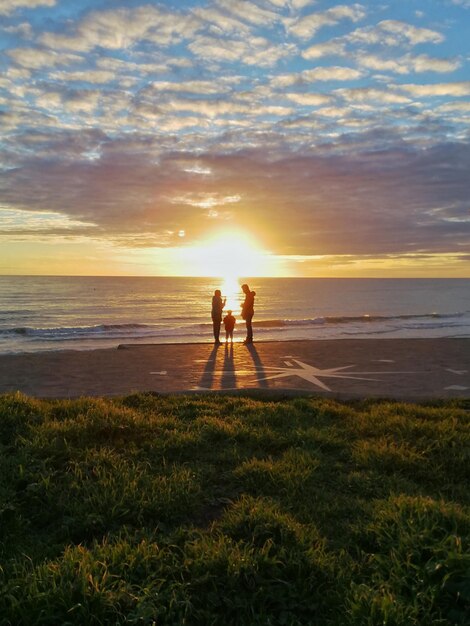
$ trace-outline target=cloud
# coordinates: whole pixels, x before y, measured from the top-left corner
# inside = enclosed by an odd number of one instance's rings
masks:
[[[372,45],[379,44],[382,46],[396,46],[406,44],[415,45],[427,43],[438,44],[443,42],[445,38],[442,34],[436,31],[425,28],[417,27],[406,22],[395,20],[385,20],[380,22],[375,26],[367,26],[356,30],[347,35],[345,38],[349,43],[356,43]]]
[[[398,20],[385,20],[378,24],[379,28],[384,31],[395,35],[399,38],[403,38],[409,41],[410,44],[415,45],[426,43],[432,43],[436,44],[444,42],[444,37],[441,33],[425,28],[417,27]]]
[[[199,35],[188,45],[188,49],[197,56],[205,60],[223,63],[229,63],[240,62],[247,65],[269,67],[277,64],[279,60],[292,55],[296,52],[296,47],[292,44],[277,45],[270,43],[268,39],[261,37],[252,36],[241,40],[215,37],[204,35]]]
[[[307,6],[313,6],[317,4],[318,4],[318,0],[289,0],[291,5],[295,9],[302,9],[306,7]]]
[[[113,238],[141,237],[152,231],[158,238],[162,233],[184,229],[189,243],[208,232],[207,221],[202,219],[209,207],[230,206],[230,214],[225,217],[234,226],[248,223],[266,234],[272,248],[281,254],[383,254],[457,252],[468,251],[470,224],[461,219],[468,214],[468,173],[470,166],[470,147],[446,142],[425,150],[401,144],[398,136],[376,131],[375,144],[381,139],[381,153],[360,148],[362,138],[351,144],[338,138],[337,151],[322,149],[272,153],[264,147],[247,149],[230,154],[216,149],[192,157],[190,153],[161,152],[157,138],[150,141],[143,137],[115,142],[101,134],[66,133],[59,137],[51,134],[49,143],[46,135],[23,137],[37,147],[34,158],[24,158],[12,171],[0,173],[0,186],[4,205],[33,212],[46,210],[63,216],[71,222],[94,223],[93,236]],[[196,167],[205,172],[204,176],[193,174]],[[90,150],[100,156],[87,159]]]
[[[291,0],[267,0],[270,4],[276,7],[281,9],[286,7],[290,4]],[[313,2],[316,0],[307,0]]]
[[[289,132],[296,131],[299,129],[303,132],[304,129],[310,132],[323,128],[324,124],[318,119],[317,114],[317,110],[314,114],[300,115],[296,117],[283,120],[278,124],[278,128]],[[302,133],[298,134],[302,137]]]
[[[470,102],[454,102],[452,103],[448,103],[437,108],[439,111],[450,112],[466,112],[470,113]]]
[[[105,84],[111,82],[116,79],[115,73],[103,70],[83,70],[81,71],[63,71],[51,73],[49,78],[56,80],[70,82],[81,82],[95,84]]]
[[[359,4],[354,4],[350,5],[338,5],[322,12],[317,12],[297,19],[287,18],[285,22],[288,32],[302,39],[311,39],[322,27],[334,25],[343,20],[347,19],[356,22],[364,18],[366,14],[364,7]]]
[[[256,2],[244,0],[215,0],[216,5],[242,21],[246,21],[257,26],[265,26],[265,25],[279,20],[279,16],[276,12],[262,8],[256,4]]]
[[[352,68],[335,66],[329,67],[320,67],[309,70],[305,70],[301,74],[305,81],[329,81],[333,80],[344,81],[354,80],[360,78],[362,75],[361,71]]]
[[[176,133],[182,130],[199,128],[198,129],[210,128],[210,122],[200,117],[192,116],[178,117],[171,115],[167,117],[159,115],[155,116],[157,120],[156,126],[160,132],[162,131],[172,133]],[[138,113],[143,113],[140,109]]]
[[[31,38],[33,35],[33,29],[30,23],[24,22],[19,24],[11,26],[6,27],[2,27],[1,31],[2,30],[7,33],[16,34],[24,38]]]
[[[333,106],[331,107],[323,107],[317,110],[316,113],[318,115],[335,118],[344,118],[350,116],[353,110],[351,107],[345,107]]]
[[[163,100],[159,100],[155,102],[155,107],[158,112],[165,114],[176,112],[187,112],[202,115],[209,117],[216,117],[222,115],[227,115],[246,114],[250,112],[251,108],[248,103],[239,103],[232,101],[221,99],[213,99],[215,100],[174,97]],[[139,110],[139,104],[136,109]]]
[[[38,234],[42,232],[50,233],[65,232],[73,230],[76,233],[77,228],[84,229],[94,226],[91,224],[85,224],[81,222],[72,220],[66,216],[61,215],[57,213],[45,212],[34,212],[2,208],[0,206],[0,213],[2,220],[2,226],[0,235],[23,234]]]
[[[168,92],[207,95],[226,93],[230,90],[230,86],[229,81],[221,80],[217,82],[208,80],[194,80],[177,82],[173,81],[155,81],[146,89],[144,93],[151,91],[158,92]]]
[[[223,35],[229,33],[243,33],[247,34],[251,32],[251,25],[246,23],[214,6],[208,7],[197,7],[193,9],[193,15],[202,21],[200,22],[208,27],[210,34]]]
[[[212,99],[175,96],[162,94],[159,98],[155,99],[148,97],[144,97],[141,102],[137,103],[134,110],[137,114],[166,115],[188,113],[195,116],[203,116],[212,120],[222,116],[233,116],[242,115],[247,119],[263,116],[275,116],[290,115],[293,111],[292,107],[273,105],[268,102],[262,103],[248,97],[242,99],[221,97]],[[147,90],[145,96],[150,96],[151,92]]]
[[[295,85],[298,86],[307,85],[313,82],[320,81],[343,81],[356,80],[362,76],[362,72],[356,69],[337,66],[331,66],[329,67],[319,67],[309,70],[305,70],[299,73],[285,74],[274,76],[271,80],[271,86],[282,88]]]
[[[36,105],[41,108],[48,110],[60,109],[62,106],[62,94],[57,91],[50,91],[46,92],[37,90],[38,92],[35,98]]]
[[[356,58],[359,65],[366,68],[383,72],[388,71],[399,74],[404,74],[426,72],[446,73],[454,71],[460,67],[460,60],[454,60],[434,58],[424,54],[415,56],[408,54],[401,57],[397,57],[386,59],[377,55],[367,54],[360,54]]]
[[[48,67],[62,66],[83,61],[82,57],[72,54],[64,54],[49,50],[30,48],[17,48],[6,51],[9,57],[17,64],[25,68],[33,70]]]
[[[50,7],[55,6],[57,0],[2,0],[0,7],[0,15],[9,15],[19,9],[33,9],[41,6],[45,6]]]
[[[405,104],[410,102],[409,98],[401,94],[394,92],[389,89],[381,89],[365,87],[364,88],[346,89],[339,89],[334,92],[336,94],[348,101],[357,102],[373,102],[385,104]]]
[[[346,35],[318,44],[312,45],[301,53],[304,59],[314,59],[332,55],[341,56],[346,56],[350,54],[359,58],[380,59],[378,55],[366,55],[364,51],[359,52],[356,45],[367,46],[393,47],[415,45],[427,43],[438,44],[444,42],[444,36],[436,31],[418,27],[402,21],[394,20],[384,20],[373,26],[367,26],[359,28]],[[430,71],[448,71],[445,67],[458,67],[457,61],[435,59],[433,67],[440,67],[438,70],[431,69]],[[425,55],[421,55],[423,66],[426,62],[431,65],[431,59]]]
[[[319,44],[314,45],[308,48],[302,52],[302,57],[306,59],[313,59],[320,58],[326,56],[343,56],[346,54],[345,49],[345,42],[343,41],[331,40],[333,41],[326,42]]]
[[[217,193],[213,193],[199,192],[201,193],[193,194],[189,193],[182,196],[174,196],[170,198],[171,204],[186,205],[208,209],[235,203],[239,203],[242,199],[240,195],[223,196]]]
[[[73,113],[84,113],[89,114],[95,111],[101,99],[101,92],[96,90],[83,89],[81,90],[74,90],[65,94],[62,99],[62,104],[66,111]]]
[[[97,87],[80,87],[70,86],[67,81],[61,82],[40,83],[37,87],[30,89],[28,93],[29,97],[34,99],[37,108],[52,112],[57,116],[62,116],[64,112],[83,116],[83,120],[89,123],[82,126],[85,129],[95,125],[90,123],[91,118],[87,116],[91,113],[97,113],[97,107],[102,107],[105,113],[100,116],[100,121],[97,127],[104,127],[106,123],[106,115],[114,116],[114,121],[120,111],[128,112],[130,105],[130,95],[124,91],[108,89],[102,90]],[[60,128],[60,120],[56,117],[55,124]],[[63,125],[67,127],[71,120],[67,120]]]
[[[4,74],[8,78],[13,81],[17,80],[19,81],[24,80],[28,80],[31,76],[31,72],[26,68],[13,67],[9,67]]]
[[[285,97],[292,101],[301,106],[320,106],[325,104],[329,102],[331,98],[328,96],[322,94],[306,93],[286,93]]]
[[[189,13],[170,12],[159,8],[148,5],[131,9],[123,8],[100,11],[94,11],[88,14],[79,22],[72,26],[70,33],[66,34],[52,32],[44,33],[38,40],[44,45],[54,49],[65,49],[79,51],[89,51],[98,46],[102,48],[113,50],[127,49],[137,42],[147,41],[155,43],[161,46],[169,46],[193,35],[200,25],[200,21],[194,16]]]
[[[96,67],[102,70],[113,72],[117,74],[131,75],[139,78],[146,77],[151,74],[153,76],[166,73],[170,71],[175,67],[182,67],[183,65],[180,60],[173,58],[164,56],[160,54],[153,54],[154,62],[136,62],[109,56],[101,56],[96,59]],[[192,67],[190,59],[184,59],[184,67]]]
[[[399,85],[399,89],[403,90],[416,97],[438,96],[461,97],[470,95],[470,81],[463,81],[457,82],[431,84],[405,84]]]

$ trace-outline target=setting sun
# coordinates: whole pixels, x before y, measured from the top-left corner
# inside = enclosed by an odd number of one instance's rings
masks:
[[[238,290],[238,278],[244,276],[260,276],[272,274],[274,262],[269,252],[259,248],[253,239],[243,232],[236,231],[234,232],[223,232],[195,246],[179,249],[177,255],[179,263],[184,265],[186,275],[219,277],[223,279],[228,291]]]
[[[222,276],[229,279],[240,276],[251,276],[265,273],[268,264],[267,253],[259,249],[255,243],[247,236],[241,233],[224,233],[209,240],[202,246],[202,259],[203,270],[206,275]]]

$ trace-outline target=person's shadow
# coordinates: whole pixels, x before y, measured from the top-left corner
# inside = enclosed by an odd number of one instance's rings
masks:
[[[233,356],[233,342],[225,342],[224,362],[223,369],[221,380],[221,389],[232,389],[237,387],[236,371],[235,370]]]
[[[244,345],[250,354],[252,360],[255,367],[258,386],[264,388],[268,388],[269,386],[268,382],[265,380],[266,374],[263,364],[259,355],[253,343]]]
[[[200,380],[199,387],[206,389],[212,389],[213,387],[214,378],[216,365],[217,353],[220,344],[215,344],[211,351]]]

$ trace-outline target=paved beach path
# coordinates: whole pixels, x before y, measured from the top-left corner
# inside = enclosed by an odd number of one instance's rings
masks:
[[[404,339],[261,342],[248,347],[236,342],[233,346],[204,344],[185,344],[123,345],[118,348],[87,351],[61,351],[0,356],[0,393],[19,390],[29,395],[40,397],[112,396],[147,391],[166,393],[175,392],[204,392],[215,391],[238,392],[254,389],[310,393],[342,398],[381,397],[409,400],[431,398],[470,397],[470,339],[447,339]]]

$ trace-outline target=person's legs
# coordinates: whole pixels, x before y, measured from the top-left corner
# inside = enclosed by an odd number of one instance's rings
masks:
[[[219,320],[213,319],[213,331],[215,342],[219,342],[220,328],[221,324],[221,320]]]
[[[253,316],[250,316],[246,318],[246,322],[247,336],[245,342],[248,343],[253,343],[252,319]]]

